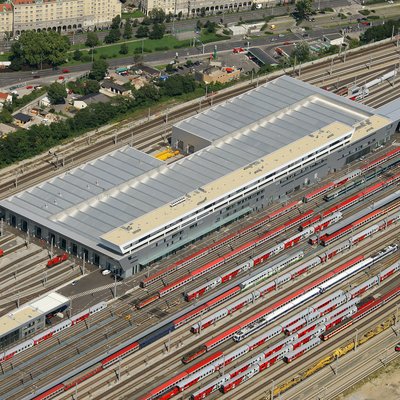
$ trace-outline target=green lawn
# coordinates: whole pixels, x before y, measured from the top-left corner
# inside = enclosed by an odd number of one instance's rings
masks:
[[[201,34],[200,36],[200,40],[201,40],[203,44],[225,40],[230,39],[230,36],[221,35],[214,33],[210,33],[203,29]]]
[[[159,51],[163,51],[185,47],[190,47],[190,40],[179,41],[172,36],[165,36],[164,38],[157,40],[144,39],[144,40],[137,39],[133,41],[129,42],[124,41],[114,44],[108,46],[96,48],[96,52],[93,59],[98,59],[104,54],[107,58],[118,58],[130,56],[142,52],[142,45],[143,47],[143,52],[147,53]],[[129,49],[128,54],[120,54],[119,51],[122,43],[126,43]],[[81,63],[72,60],[65,65],[74,65]]]
[[[7,53],[0,55],[0,61],[7,61],[9,60],[9,56],[11,55],[10,53]]]
[[[122,19],[132,19],[144,17],[145,15],[142,11],[138,10],[133,11],[135,12],[127,13],[122,13]]]

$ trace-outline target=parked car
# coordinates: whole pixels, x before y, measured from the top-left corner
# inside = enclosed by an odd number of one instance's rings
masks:
[[[111,272],[112,271],[105,269],[107,270],[103,270],[102,272],[102,276],[103,275],[106,276],[104,275],[109,275]]]
[[[63,69],[62,72],[65,73],[65,74],[70,72],[70,70],[68,69]]]

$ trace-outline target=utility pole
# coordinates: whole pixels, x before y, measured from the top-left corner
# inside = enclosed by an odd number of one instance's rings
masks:
[[[167,353],[170,353],[171,337],[171,332],[169,329],[168,334],[168,340],[167,349]]]
[[[355,334],[355,342],[354,351],[358,350],[357,349],[358,343],[358,329],[356,329]]]
[[[271,400],[274,400],[274,388],[275,390],[274,385],[274,380],[272,380],[271,396]]]
[[[114,297],[116,300],[117,296],[117,277],[115,273],[114,275]]]
[[[117,378],[118,382],[120,380],[121,372],[121,359],[119,356],[118,363]]]
[[[83,253],[82,264],[82,274],[84,277],[85,271],[85,253]]]
[[[51,239],[50,257],[52,258],[53,256],[54,238],[53,236]]]

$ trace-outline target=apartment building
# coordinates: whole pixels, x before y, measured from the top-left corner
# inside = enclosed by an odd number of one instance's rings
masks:
[[[12,0],[14,11],[14,18],[12,30],[15,36],[24,31],[31,30],[39,31],[44,30],[51,30],[63,32],[79,29],[102,28],[109,26],[113,18],[117,15],[121,15],[121,4],[119,0]]]
[[[180,11],[184,16],[188,16],[201,13],[203,7],[206,13],[207,14],[215,14],[215,13],[250,9],[254,2],[260,8],[273,6],[279,4],[285,4],[289,3],[289,0],[247,0],[243,1],[225,0],[142,0],[141,5],[142,9],[146,14],[154,8],[161,8],[166,13],[178,14]]]
[[[6,3],[4,4],[0,4],[0,40],[5,38],[7,33],[11,33],[13,30],[13,12],[11,4]]]

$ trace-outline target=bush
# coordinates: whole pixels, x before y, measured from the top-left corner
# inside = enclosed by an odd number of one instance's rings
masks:
[[[366,16],[370,14],[370,11],[368,10],[359,10],[359,13]]]
[[[223,29],[223,34],[229,36],[230,34],[230,30],[228,29]]]
[[[367,19],[370,20],[376,20],[380,19],[380,17],[376,15],[371,15],[373,16],[368,16]]]
[[[81,59],[82,62],[87,62],[91,61],[92,58],[91,55],[90,55],[86,52],[82,54]]]
[[[169,50],[169,47],[167,46],[161,46],[159,47],[155,47],[155,51],[165,51]]]

